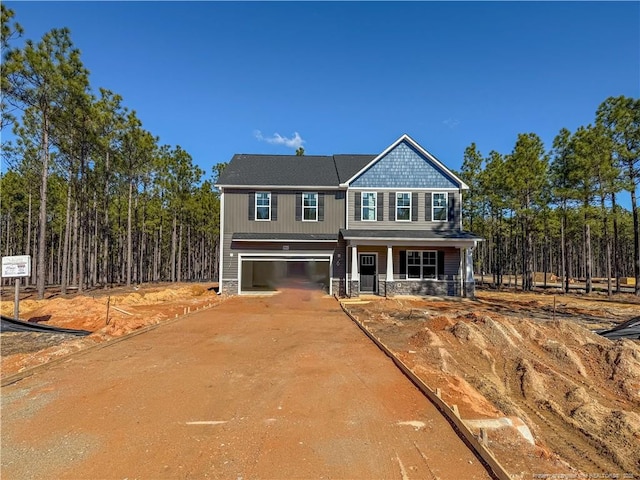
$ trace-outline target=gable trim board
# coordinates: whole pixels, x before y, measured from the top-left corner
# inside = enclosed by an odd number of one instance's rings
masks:
[[[282,190],[294,190],[315,191],[320,190],[343,191],[347,189],[335,185],[331,186],[325,186],[307,185],[297,186],[275,185],[264,184],[260,185],[243,185],[219,184],[214,185],[218,188],[237,189],[253,189],[257,191]]]
[[[402,136],[388,147],[368,164],[350,178],[345,182],[340,184],[341,187],[350,187],[350,184],[353,182],[394,149],[404,142],[408,144],[436,165],[440,170],[451,178],[454,182],[459,184],[459,189],[469,189],[469,187],[459,178],[445,166],[434,156],[427,151],[411,138],[407,134],[403,134]]]
[[[434,187],[369,187],[349,187],[349,190],[354,191],[360,192],[369,191],[378,191],[382,192],[393,191],[403,191],[403,189],[412,191],[417,192],[457,192],[461,190],[459,188],[447,187],[440,187],[442,188]]]

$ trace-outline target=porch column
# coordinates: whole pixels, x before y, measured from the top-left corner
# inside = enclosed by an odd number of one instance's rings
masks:
[[[357,245],[352,245],[351,250],[352,254],[351,261],[351,276],[349,284],[349,293],[350,297],[359,297],[360,287],[358,250]]]
[[[387,245],[387,260],[386,281],[389,282],[393,282],[394,278],[393,275],[393,262],[392,247],[391,245]]]
[[[392,246],[387,244],[386,280],[385,285],[385,294],[388,298],[394,296],[394,290],[393,263],[393,259]]]
[[[473,253],[474,247],[470,247],[465,249],[466,256],[465,267],[465,297],[471,298],[475,298],[475,282],[473,270]]]
[[[351,249],[352,253],[351,266],[351,280],[354,281],[359,281],[359,263],[357,245],[353,245]]]

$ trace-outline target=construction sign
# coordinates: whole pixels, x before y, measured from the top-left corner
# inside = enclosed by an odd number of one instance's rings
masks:
[[[20,256],[10,256],[2,257],[2,278],[29,277],[31,274],[31,255],[22,255]]]

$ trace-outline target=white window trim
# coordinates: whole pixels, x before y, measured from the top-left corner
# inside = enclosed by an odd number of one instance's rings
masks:
[[[412,220],[412,196],[411,192],[396,192],[395,195],[395,221],[398,222],[411,222]],[[398,205],[397,201],[398,199],[398,195],[402,195],[400,194],[404,194],[408,195],[409,199],[409,203],[408,207],[401,207],[404,208],[408,208],[409,210],[409,216],[408,220],[398,219]]]
[[[316,192],[302,192],[302,222],[318,222],[319,204],[319,194]],[[316,204],[315,207],[309,206],[305,207],[305,195],[315,195]],[[315,219],[305,219],[305,208],[310,210],[313,209],[315,210]]]
[[[406,280],[438,280],[439,273],[438,270],[438,254],[437,250],[407,250],[406,253],[405,265],[406,269]],[[423,269],[424,265],[424,258],[423,253],[427,252],[431,252],[435,253],[435,277],[424,277],[424,273]],[[409,277],[409,254],[412,252],[416,252],[420,253],[420,277]],[[414,267],[416,265],[411,265]]]
[[[271,196],[271,192],[267,191],[257,191],[255,195],[255,202],[254,209],[255,207],[254,213],[255,211],[254,217],[255,221],[271,221],[271,200],[272,200]],[[259,194],[265,194],[265,192],[268,196],[269,201],[268,206],[265,205],[258,205],[258,198]],[[268,218],[262,219],[258,218],[258,208],[264,208],[268,207]]]
[[[361,197],[361,214],[360,212],[361,221],[377,221],[377,212],[378,206],[377,201],[378,197],[377,192],[365,191],[367,192],[362,192]],[[366,194],[373,194],[374,202],[374,208],[373,206],[374,214],[374,218],[372,219],[365,219],[363,214],[364,210],[364,199]],[[368,207],[366,208],[370,208],[372,207]]]
[[[445,192],[432,192],[432,200],[431,205],[432,211],[431,220],[434,222],[445,222],[449,221],[448,216],[448,194]],[[436,194],[439,194],[444,195],[445,201],[444,210],[445,208],[445,217],[447,217],[443,220],[439,220],[435,219],[435,208],[443,208],[441,207],[436,207],[435,204],[434,198]]]

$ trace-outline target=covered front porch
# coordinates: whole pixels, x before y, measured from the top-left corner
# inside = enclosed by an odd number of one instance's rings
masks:
[[[347,271],[346,296],[356,297],[362,294],[374,294],[389,297],[400,295],[447,296],[474,298],[475,289],[472,256],[473,249],[480,238],[466,232],[456,231],[441,232],[433,231],[376,231],[342,230],[341,234],[346,242],[347,256]]]

